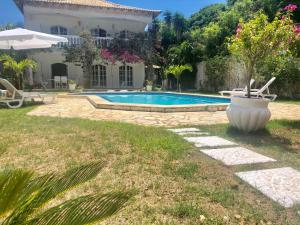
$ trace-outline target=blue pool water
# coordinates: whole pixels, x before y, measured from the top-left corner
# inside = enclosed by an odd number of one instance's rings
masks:
[[[224,98],[211,97],[203,96],[197,96],[185,94],[160,93],[98,93],[96,94],[91,94],[101,97],[106,100],[110,102],[121,103],[142,104],[159,105],[184,105],[201,104],[205,104],[230,103],[230,99]]]

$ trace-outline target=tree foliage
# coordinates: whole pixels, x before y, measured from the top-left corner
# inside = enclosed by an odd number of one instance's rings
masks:
[[[209,61],[209,64],[218,64],[216,60],[221,59],[230,55],[228,47],[228,43],[231,37],[236,34],[236,29],[241,20],[245,23],[254,19],[258,11],[265,15],[265,22],[270,23],[274,20],[279,20],[276,16],[278,12],[282,12],[284,7],[288,4],[286,1],[280,0],[228,0],[226,4],[213,4],[202,9],[187,19],[181,31],[182,35],[178,39],[177,31],[174,27],[174,17],[176,15],[169,12],[164,13],[164,20],[160,22],[160,31],[162,47],[162,55],[165,59],[166,65],[178,65],[190,64],[195,68],[197,63],[203,61]],[[300,22],[300,7],[289,17],[296,24]],[[300,56],[300,43],[298,42],[288,49],[294,49],[292,54]],[[264,73],[259,75],[264,76],[267,68],[271,69],[272,65],[263,67]],[[284,69],[277,68],[278,73],[284,74]],[[221,82],[222,78],[222,74],[216,73],[208,76],[213,76],[219,74]],[[296,0],[293,0],[288,3],[300,3]],[[273,65],[274,60],[269,60],[270,63]],[[269,70],[269,75],[273,72]],[[291,70],[292,66],[288,68]]]
[[[226,8],[226,4],[214,4],[206,7],[205,7],[198,12],[194,14],[189,18],[188,23],[190,28],[202,28],[207,26],[211,23],[213,22],[217,22],[221,13],[225,11],[227,7]]]
[[[95,60],[99,58],[99,51],[96,45],[95,38],[88,32],[84,32],[80,34],[81,41],[80,45],[69,46],[65,48],[65,52],[66,62],[70,62],[81,63],[81,64],[83,71],[85,80],[88,81],[92,73],[92,69],[93,63]],[[85,86],[88,86],[87,82],[85,82]]]
[[[230,52],[242,62],[245,68],[247,83],[248,81],[248,97],[250,97],[250,81],[255,74],[257,65],[270,58],[277,58],[281,57],[284,58],[293,54],[295,44],[299,39],[299,35],[295,31],[295,26],[291,18],[291,11],[281,17],[279,14],[272,22],[269,22],[268,17],[262,12],[258,12],[255,17],[247,22],[241,20],[236,35],[232,37],[228,48]]]
[[[206,61],[205,67],[205,71],[207,75],[206,88],[212,89],[215,92],[217,92],[224,86],[225,82],[229,69],[229,61],[227,57],[218,56],[214,56],[216,57],[211,58]]]

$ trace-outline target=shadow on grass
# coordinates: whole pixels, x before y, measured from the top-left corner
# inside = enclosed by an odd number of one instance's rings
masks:
[[[283,124],[279,124],[285,128],[280,128],[286,130],[286,136],[279,134],[283,132],[272,132],[273,129],[264,129],[251,133],[244,133],[237,129],[232,127],[228,127],[226,132],[229,137],[230,135],[230,137],[238,142],[240,142],[257,147],[264,146],[274,147],[275,146],[279,147],[284,150],[292,152],[296,152],[296,150],[290,137],[288,137],[288,129],[295,129],[294,126],[298,129],[299,129],[300,122],[299,120],[296,124],[291,121],[286,121],[286,123],[285,124],[282,120]]]
[[[288,120],[280,120],[276,121],[278,124],[282,126],[287,128],[288,129],[296,129],[300,130],[300,121],[298,120],[294,121]]]
[[[23,108],[27,108],[29,107],[42,105],[45,103],[39,102],[36,101],[36,102],[31,101],[33,102],[26,102],[18,109]],[[0,104],[0,109],[11,109],[5,104]]]

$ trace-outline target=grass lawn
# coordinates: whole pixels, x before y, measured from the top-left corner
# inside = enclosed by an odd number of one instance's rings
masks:
[[[118,214],[102,224],[127,225],[156,224],[175,225],[179,224],[198,225],[203,219],[202,215],[206,217],[202,224],[274,224],[283,225],[300,224],[300,207],[295,207],[287,210],[281,207],[236,178],[233,173],[238,170],[245,170],[255,166],[227,167],[201,154],[192,144],[185,142],[176,135],[161,128],[137,126],[123,123],[42,117],[30,117],[25,114],[34,107],[26,107],[16,110],[0,109],[0,162],[1,168],[14,167],[32,169],[41,174],[51,171],[63,171],[70,167],[85,162],[98,159],[104,159],[107,163],[106,167],[97,178],[61,197],[51,204],[57,203],[75,196],[96,192],[104,192],[116,190],[128,190],[135,189],[138,193],[126,208]],[[276,164],[272,163],[264,166],[255,165],[256,168],[271,167],[277,167],[282,165],[293,166],[299,169],[300,161],[300,122],[275,121],[269,124],[268,129],[255,135],[242,135],[224,125],[199,127],[215,134],[231,139],[266,155],[274,157],[280,161]]]

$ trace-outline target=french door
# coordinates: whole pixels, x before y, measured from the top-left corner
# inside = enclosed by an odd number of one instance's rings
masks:
[[[107,71],[106,66],[100,65],[94,65],[93,68],[92,85],[94,87],[98,87],[105,88],[107,85]]]
[[[119,68],[119,86],[122,88],[133,87],[133,67],[129,66],[122,66],[120,67]]]

